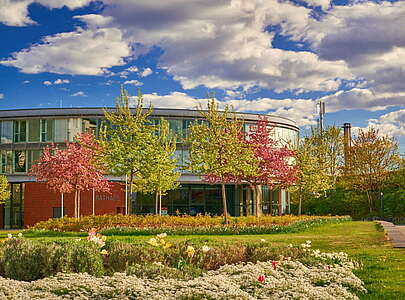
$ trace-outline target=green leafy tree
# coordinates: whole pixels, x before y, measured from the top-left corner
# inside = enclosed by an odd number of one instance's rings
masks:
[[[4,203],[5,200],[9,199],[10,195],[10,190],[8,180],[6,176],[1,175],[0,178],[0,203]]]
[[[128,92],[121,87],[120,95],[116,100],[116,111],[111,111],[105,110],[104,114],[107,121],[100,134],[100,144],[102,148],[100,157],[112,175],[119,176],[127,175],[130,194],[134,191],[148,191],[148,176],[150,176],[150,169],[154,161],[154,157],[156,134],[156,127],[148,118],[152,112],[153,108],[144,109],[144,102],[143,97],[139,91],[137,101],[134,113],[130,109]],[[132,212],[131,200],[128,204],[128,213]]]
[[[370,213],[377,210],[377,204],[379,199],[381,202],[382,191],[392,180],[391,178],[397,174],[400,169],[401,159],[398,150],[398,144],[394,139],[387,136],[380,135],[376,128],[371,127],[365,130],[360,130],[357,136],[353,140],[352,146],[349,151],[350,159],[350,164],[345,170],[345,175],[341,183],[348,188],[366,194]]]
[[[159,135],[156,135],[151,159],[153,163],[149,167],[149,176],[147,176],[147,187],[146,192],[155,192],[155,211],[159,216],[161,213],[161,209],[162,195],[166,195],[167,191],[175,189],[179,187],[179,183],[177,181],[181,174],[176,169],[177,167],[174,155],[176,148],[176,136],[170,136],[169,125],[167,121],[161,118],[159,126]]]
[[[314,145],[313,137],[306,137],[301,143],[296,153],[296,164],[298,168],[298,179],[293,190],[297,192],[299,200],[298,213],[301,216],[302,208],[302,200],[304,196],[309,194],[319,198],[323,192],[331,188],[331,181],[324,164],[320,164],[316,145]]]
[[[242,123],[237,120],[236,114],[231,112],[229,106],[226,106],[222,112],[218,111],[218,106],[213,98],[208,101],[207,111],[200,109],[200,115],[208,122],[199,122],[195,123],[190,127],[189,136],[186,140],[190,147],[190,151],[188,168],[192,172],[202,175],[205,181],[212,183],[217,183],[221,184],[224,220],[227,225],[228,217],[225,184],[232,178],[240,176],[254,175],[256,171],[255,159],[253,151],[240,137],[242,129]]]

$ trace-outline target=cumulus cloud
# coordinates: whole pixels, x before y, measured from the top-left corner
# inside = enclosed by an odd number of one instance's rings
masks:
[[[0,22],[8,26],[23,26],[30,25],[36,23],[28,16],[28,6],[33,3],[37,3],[47,7],[51,9],[57,8],[61,8],[65,6],[72,10],[78,8],[83,7],[89,4],[93,0],[57,0],[59,1],[51,0],[0,0]]]
[[[78,96],[83,97],[87,97],[87,96],[83,91],[79,91],[75,93],[70,95],[70,96],[77,97]]]
[[[123,32],[126,39],[137,45],[144,47],[160,46],[164,51],[158,65],[165,69],[188,90],[201,85],[211,88],[234,89],[241,87],[248,89],[255,86],[274,89],[279,91],[299,89],[303,91],[311,90],[332,91],[337,89],[340,82],[338,78],[351,79],[352,75],[343,61],[330,61],[319,59],[315,53],[305,51],[295,52],[272,47],[274,33],[266,31],[269,26],[288,22],[285,31],[290,33],[302,31],[308,23],[311,10],[288,3],[274,0],[262,1],[222,0],[224,1],[186,2],[178,0],[167,2],[153,2],[145,0],[133,1],[128,0],[116,1],[104,0],[108,4],[103,12],[104,16],[113,18],[109,26],[115,26]]]
[[[0,61],[0,64],[16,67],[25,73],[37,73],[48,72],[60,74],[91,75],[101,75],[105,73],[108,68],[124,64],[124,58],[130,55],[130,48],[127,43],[123,40],[120,30],[113,28],[108,28],[89,30],[79,28],[73,32],[65,32],[43,38],[42,42],[32,45],[31,47],[12,54],[12,57],[6,60]]]
[[[49,86],[53,84],[55,85],[66,84],[70,83],[70,80],[66,79],[56,79],[53,83],[50,81],[44,81],[43,84]]]
[[[151,68],[145,68],[140,74],[141,77],[146,77],[152,74],[153,72]]]
[[[379,129],[381,133],[387,134],[393,136],[405,136],[405,109],[398,110],[388,113],[381,116],[377,119],[368,119],[369,126],[373,126]]]
[[[29,80],[25,80],[24,82],[23,80],[23,84],[29,84],[31,82]]]
[[[4,94],[2,93],[0,93],[0,99],[3,99],[4,98]]]
[[[137,80],[127,80],[129,81],[125,81],[124,84],[139,86],[142,86],[143,84],[143,83]]]

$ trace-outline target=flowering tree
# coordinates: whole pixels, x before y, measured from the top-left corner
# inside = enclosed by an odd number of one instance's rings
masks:
[[[265,118],[261,118],[257,123],[257,125],[252,127],[245,135],[243,135],[245,143],[251,147],[258,162],[258,169],[256,173],[257,174],[244,176],[241,179],[247,182],[254,192],[255,213],[257,217],[261,215],[261,204],[262,200],[261,185],[267,185],[271,189],[278,187],[283,187],[293,185],[297,180],[297,168],[295,164],[295,151],[291,149],[286,145],[282,146],[280,142],[273,139],[272,134],[273,128],[269,126],[268,120]]]
[[[82,134],[77,137],[77,141],[73,143],[66,142],[66,149],[60,149],[56,144],[45,148],[39,160],[30,170],[29,175],[37,177],[36,180],[45,182],[50,189],[62,193],[70,193],[74,192],[74,217],[80,218],[80,191],[86,191],[94,189],[95,191],[106,192],[110,192],[110,186],[108,182],[104,177],[105,173],[103,167],[99,164],[95,158],[99,147],[92,133],[88,132]]]

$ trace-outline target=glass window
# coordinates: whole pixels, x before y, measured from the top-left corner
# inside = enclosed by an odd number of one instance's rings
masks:
[[[40,140],[40,121],[39,119],[35,119],[33,120],[29,120],[28,123],[28,141],[31,142],[39,142]]]
[[[183,160],[182,151],[181,149],[177,149],[176,151],[175,149],[174,156],[176,160],[176,165],[180,167],[183,166]]]
[[[12,158],[12,151],[8,150],[4,150],[2,151],[1,152],[1,173],[5,173],[9,174],[12,173],[12,167],[13,163]]]
[[[82,132],[81,127],[82,123],[81,125],[80,119],[76,118],[73,118],[68,120],[68,139],[69,141],[73,141],[75,137],[79,135]]]
[[[25,120],[21,120],[19,121],[14,121],[14,142],[26,142],[26,135],[27,125]]]
[[[170,119],[172,120],[168,120],[169,124],[170,131],[174,134],[176,135],[176,139],[177,141],[181,141],[183,137],[183,124],[182,120],[176,119]]]
[[[13,122],[11,121],[2,121],[1,124],[1,143],[12,143],[13,139]]]
[[[26,151],[25,151],[18,150],[14,151],[14,171],[18,173],[26,172]]]
[[[54,120],[50,119],[45,119],[41,120],[41,141],[44,142],[53,141],[54,127]]]
[[[28,150],[27,153],[27,160],[28,166],[27,170],[29,171],[34,164],[39,160],[41,154],[41,150]]]
[[[68,138],[68,131],[67,133],[68,127],[68,123],[67,125],[68,120],[66,119],[56,119],[55,122],[55,142],[65,142]]]

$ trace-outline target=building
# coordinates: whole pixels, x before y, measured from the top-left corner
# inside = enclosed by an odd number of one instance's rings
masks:
[[[61,195],[47,189],[45,184],[36,182],[34,178],[27,176],[27,172],[36,160],[40,157],[41,149],[52,143],[64,145],[66,141],[72,141],[75,135],[86,130],[93,130],[97,137],[103,118],[103,108],[65,108],[61,109],[34,109],[6,110],[0,111],[0,134],[1,138],[0,149],[1,166],[0,173],[7,176],[10,183],[11,197],[0,208],[0,228],[18,228],[30,226],[39,221],[61,216]],[[170,214],[181,213],[195,214],[206,212],[213,214],[220,214],[222,209],[220,187],[204,183],[199,176],[184,172],[180,179],[181,185],[179,189],[169,192],[162,202],[162,212]],[[108,179],[114,181],[112,194],[85,192],[81,194],[81,215],[116,213],[125,213],[125,193],[122,183],[124,178],[113,178]],[[179,165],[183,165],[187,161],[188,151],[182,141],[182,137],[186,136],[188,127],[194,120],[202,118],[197,110],[155,109],[150,118],[155,119],[164,118],[168,120],[171,130],[175,132],[178,139],[177,149],[175,154]],[[243,185],[227,185],[228,203],[229,214],[237,216],[252,210],[251,192]],[[289,212],[289,194],[283,190],[271,191],[264,189],[263,200],[263,213],[280,214]],[[296,145],[298,143],[299,129],[292,120],[275,116],[267,116],[270,123],[275,126],[274,133],[276,139]],[[135,214],[145,214],[154,212],[152,195],[134,194],[130,196]],[[245,131],[254,125],[260,116],[256,114],[238,113],[237,117],[244,120]],[[73,195],[65,195],[63,209],[65,215],[73,216]]]

